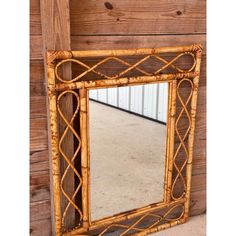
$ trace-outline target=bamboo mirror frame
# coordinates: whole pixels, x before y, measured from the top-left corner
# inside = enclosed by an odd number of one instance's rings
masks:
[[[118,235],[143,235],[161,230],[184,222],[188,219],[190,199],[191,176],[196,109],[202,49],[201,45],[195,44],[188,46],[155,48],[147,49],[108,50],[86,51],[48,51],[46,55],[47,61],[47,77],[49,132],[51,175],[51,186],[53,217],[53,230],[56,235],[112,235],[111,231]],[[90,164],[88,122],[88,89],[135,85],[168,82],[168,107],[166,153],[164,187],[164,198],[162,202],[157,203],[102,219],[94,221],[90,220]],[[124,65],[128,68],[117,74],[110,76],[98,71],[98,67],[110,60]],[[164,64],[156,72],[150,73],[138,67],[151,57]],[[66,67],[60,75],[59,67],[68,62],[73,62],[85,68],[83,72],[73,78]],[[68,114],[64,114],[60,101],[62,97],[67,94],[71,96],[72,111],[68,119]],[[184,55],[192,56],[192,62],[188,69],[182,69],[174,64]],[[69,157],[64,144],[66,136],[69,132],[74,141],[74,148]],[[73,185],[73,192],[66,189],[64,181],[70,171],[77,179]],[[123,56],[138,56],[142,57],[137,63],[131,64],[120,58]],[[185,131],[181,135],[178,125],[182,116],[186,115],[187,123]],[[94,58],[103,57],[99,62],[91,66],[83,62],[82,58]],[[187,97],[183,99],[180,92],[183,83],[189,84],[189,91]],[[74,218],[69,228],[66,225],[70,216],[69,209],[74,211]],[[137,71],[139,76],[129,77],[123,77],[126,73],[133,70]],[[169,53],[175,53],[175,57],[168,61],[162,56]],[[99,79],[83,79],[89,73],[93,73]],[[162,73],[166,68],[171,68],[174,73]],[[178,188],[176,196],[177,181],[182,187]],[[60,131],[60,123],[64,123]],[[60,167],[63,160],[64,168]],[[179,155],[182,161],[178,161]]]

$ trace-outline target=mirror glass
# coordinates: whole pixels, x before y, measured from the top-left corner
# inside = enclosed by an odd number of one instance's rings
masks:
[[[163,201],[164,185],[164,171],[166,151],[166,143],[168,96],[168,83],[160,83],[158,84],[153,84],[91,90],[89,92],[89,119],[90,153],[90,173],[91,217],[92,221],[123,212],[146,206],[150,204]]]

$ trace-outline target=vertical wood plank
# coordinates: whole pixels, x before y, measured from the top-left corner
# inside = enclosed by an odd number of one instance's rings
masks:
[[[69,4],[69,0],[40,0],[41,20],[42,31],[43,45],[43,50],[45,55],[46,50],[71,50],[70,31],[70,21]],[[63,114],[66,114],[66,118],[69,119],[72,117],[73,111],[72,96],[69,96],[63,100],[62,109]],[[68,133],[63,142],[62,148],[66,149],[67,156],[72,157],[73,153],[73,135]],[[66,191],[70,197],[74,191],[74,175],[72,171],[67,176],[68,185],[67,183],[64,187],[65,191]],[[69,65],[62,69],[64,70],[62,72],[64,78],[71,79],[71,66]],[[74,213],[70,213],[64,222],[65,226],[69,226],[73,225],[74,219]],[[59,135],[60,137],[65,128],[65,126],[61,119],[59,119]],[[61,169],[62,171],[66,168],[67,164],[65,161],[61,161]],[[61,203],[63,210],[68,202],[64,197]]]
[[[44,51],[47,50],[70,50],[71,48],[70,33],[70,23],[69,4],[69,0],[42,0],[40,1],[41,13],[41,21],[42,29],[43,43]]]

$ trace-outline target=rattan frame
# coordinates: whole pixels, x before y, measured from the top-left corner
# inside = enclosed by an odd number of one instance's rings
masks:
[[[103,50],[91,51],[48,51],[46,56],[47,60],[47,82],[49,117],[49,134],[51,165],[52,187],[53,205],[53,215],[55,231],[55,235],[105,235],[114,227],[120,235],[144,235],[154,232],[185,222],[188,218],[189,212],[193,147],[198,88],[200,72],[200,68],[202,49],[201,45],[195,44],[189,46],[156,48],[152,49]],[[169,82],[168,107],[167,138],[167,147],[165,167],[164,194],[164,198],[163,202],[158,203],[92,222],[90,221],[89,172],[89,163],[88,106],[88,89],[144,84],[151,83],[160,83],[163,82]],[[63,178],[67,171],[61,174],[60,165],[60,158],[64,158],[68,164],[67,169],[71,168],[80,180],[79,184],[76,188],[73,196],[67,196],[63,189],[62,184]],[[68,201],[67,207],[73,207],[81,215],[81,224],[73,226],[74,228],[67,230],[63,228],[63,220],[67,214],[61,210],[61,194],[64,194]],[[61,64],[68,62],[70,60],[83,66],[86,70],[78,76],[68,81],[61,78],[57,71]],[[59,102],[61,97],[68,92],[76,98],[77,105],[72,118],[69,122],[63,114],[60,108]],[[129,68],[114,76],[108,76],[96,71],[97,67],[109,60],[114,60],[127,66]],[[79,144],[73,156],[69,158],[64,154],[60,144],[68,131],[72,132]],[[157,60],[162,61],[164,66],[152,74],[138,68],[138,66],[150,56],[155,56]],[[189,69],[185,70],[179,68],[174,65],[175,61],[187,54],[193,57],[193,64]],[[187,81],[192,89],[185,103],[181,98],[178,92],[180,86],[183,81]],[[184,112],[187,116],[189,121],[188,127],[183,138],[178,131],[178,122]],[[135,55],[146,56],[133,66],[118,57],[122,56],[137,56]],[[95,65],[90,67],[80,61],[80,58],[99,57],[106,57]],[[184,189],[180,197],[176,197],[173,190],[179,177],[183,182]],[[178,166],[175,162],[176,155],[182,147],[185,152],[185,160],[182,166]],[[62,118],[66,125],[65,132],[60,136],[58,130],[58,115]],[[92,72],[103,78],[95,80],[83,80],[83,76],[90,72]],[[79,189],[82,189],[81,210],[74,201],[74,198]],[[177,57],[168,62],[160,56],[165,53],[177,53]],[[73,164],[74,160],[78,155],[80,150],[81,165],[80,174]],[[131,70],[136,70],[140,72],[141,76],[131,77],[123,77],[124,74]],[[73,121],[77,115],[79,115],[80,127],[80,134],[73,127]],[[147,217],[155,219],[151,224],[144,228],[139,226]],[[176,73],[165,74],[159,73],[167,67],[171,67],[176,70]],[[176,99],[179,99],[182,107],[180,113],[176,115]],[[180,145],[175,150],[174,143],[175,134],[179,137]],[[171,216],[176,208],[181,208],[179,215]],[[174,167],[177,172],[177,176],[173,180],[172,175]],[[183,176],[182,171],[186,167],[186,176]],[[190,111],[187,110],[187,104],[190,104]],[[188,144],[184,143],[187,139]],[[130,219],[132,223],[128,223]],[[121,228],[123,231],[119,232]]]

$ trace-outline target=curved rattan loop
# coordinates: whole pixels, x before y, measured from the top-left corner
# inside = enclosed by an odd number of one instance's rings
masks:
[[[182,172],[186,166],[189,156],[188,149],[184,143],[186,139],[188,136],[191,126],[191,119],[188,109],[187,111],[187,106],[191,100],[193,92],[193,82],[189,79],[185,79],[187,78],[181,80],[178,84],[177,89],[177,96],[182,106],[182,108],[176,120],[175,126],[175,130],[180,142],[180,143],[177,148],[173,158],[174,160],[173,165],[177,172],[177,174],[173,182],[172,187],[171,193],[172,199],[176,200],[180,199],[185,195],[186,191],[186,183],[185,179],[182,174]],[[189,124],[187,129],[182,138],[181,136],[178,129],[178,124],[184,112],[187,116]],[[191,86],[190,92],[185,102],[183,101],[179,92],[179,89],[181,85],[184,81],[187,81]],[[182,194],[178,197],[174,196],[174,190],[176,185],[179,178],[180,178],[183,186],[183,190]],[[181,148],[181,146],[184,150],[185,154],[186,155],[182,157],[186,159],[185,160],[180,168],[176,163],[176,159]]]
[[[76,169],[73,164],[73,162],[77,156],[78,153],[81,147],[81,140],[79,136],[74,129],[72,125],[75,118],[79,111],[79,97],[77,93],[71,90],[68,90],[63,92],[58,96],[57,101],[57,106],[58,112],[65,123],[66,124],[66,128],[63,133],[60,139],[59,144],[59,151],[63,157],[66,161],[68,165],[65,170],[61,178],[61,182],[60,187],[61,185],[61,191],[68,201],[68,203],[63,213],[62,220],[62,226],[64,226],[65,218],[67,213],[70,206],[72,206],[76,209],[80,216],[80,220],[82,220],[82,212],[74,202],[75,197],[82,185],[82,180],[80,175]],[[71,94],[76,97],[77,103],[76,108],[69,122],[68,120],[67,120],[62,112],[60,108],[60,101],[62,97],[67,94]],[[62,146],[63,141],[66,135],[69,131],[70,130],[71,131],[78,141],[78,145],[71,159],[64,153]],[[80,181],[73,195],[69,196],[65,191],[63,187],[63,184],[68,172],[70,168],[71,168]]]
[[[108,57],[100,61],[91,67],[83,62],[77,59],[66,59],[62,60],[56,65],[55,69],[55,73],[56,77],[60,82],[67,83],[75,82],[77,81],[90,72],[92,72],[99,76],[103,78],[110,79],[115,79],[120,77],[133,70],[137,70],[139,72],[143,75],[156,75],[163,71],[165,69],[169,67],[171,67],[177,71],[175,72],[190,72],[194,69],[196,65],[196,61],[195,56],[193,53],[189,52],[183,52],[185,53],[181,53],[169,62],[160,56],[156,54],[148,55],[144,57],[134,64],[133,65],[122,59],[117,57]],[[74,78],[69,80],[65,80],[59,75],[58,70],[63,64],[68,63],[68,62],[72,62],[82,66],[86,69],[85,71]],[[128,68],[119,73],[112,76],[109,76],[94,69],[96,69],[96,68],[110,60],[114,60],[117,61],[123,65],[127,66]],[[150,73],[138,67],[140,65],[151,57],[153,57],[158,61],[160,61],[166,64],[153,73]],[[182,69],[173,64],[175,62],[185,55],[190,55],[193,59],[193,63],[189,69]]]
[[[178,72],[190,72],[195,68],[196,64],[196,59],[194,54],[190,52],[184,52],[186,53],[182,53],[177,56],[169,62],[158,55],[154,55],[154,57],[155,57],[159,60],[165,63],[165,65],[156,71],[154,74],[158,74],[159,73],[170,66]],[[173,64],[175,62],[180,58],[186,55],[190,55],[192,57],[193,61],[193,62],[192,66],[188,69],[185,70],[178,67]]]
[[[178,220],[181,219],[184,213],[184,206],[182,204],[179,204],[175,205],[172,207],[162,216],[156,214],[156,217],[160,217],[159,220],[147,228],[150,229],[158,225],[160,222],[165,220],[166,221],[170,222],[174,220]],[[180,205],[182,208],[181,214],[175,218],[168,218],[168,217],[175,209],[179,207]]]
[[[77,81],[79,79],[91,71],[92,71],[102,77],[106,77],[105,75],[101,73],[94,70],[97,67],[105,62],[109,60],[109,58],[105,58],[105,59],[100,61],[100,62],[95,65],[91,67],[84,63],[76,59],[66,59],[61,61],[57,64],[55,68],[55,72],[56,78],[60,81],[64,83],[69,83]],[[73,79],[69,80],[63,80],[58,73],[58,68],[63,64],[67,63],[68,62],[73,62],[83,66],[88,69]]]
[[[100,76],[103,78],[109,79],[113,79],[117,78],[131,70],[134,69],[138,70],[140,72],[145,75],[151,75],[151,74],[139,68],[136,68],[137,66],[147,59],[151,57],[149,56],[147,56],[137,63],[133,65],[119,58],[115,57],[109,57],[102,60],[93,66],[91,67],[84,63],[78,60],[74,59],[66,59],[61,61],[56,65],[55,70],[55,74],[57,79],[64,83],[69,83],[74,82],[78,80],[88,73],[92,71],[93,72],[99,76]],[[83,66],[88,69],[73,79],[69,80],[63,80],[58,73],[58,68],[63,64],[67,63],[68,62],[73,62]],[[119,74],[112,76],[108,76],[102,73],[95,70],[98,66],[110,60],[115,60],[127,66],[129,66],[129,68]]]
[[[127,229],[118,235],[121,236],[129,235],[130,230],[136,230],[134,231],[140,232],[151,229],[152,228],[158,225],[163,221],[171,222],[175,220],[178,220],[182,218],[184,214],[184,208],[183,204],[177,204],[173,206],[165,213],[166,214],[161,215],[151,212],[147,213],[143,215],[136,221],[131,225],[129,226],[130,225],[119,224],[115,223],[107,226],[102,232],[97,235],[101,236],[106,235],[106,233],[109,229],[114,228],[122,228]],[[151,216],[157,219],[154,223],[145,228],[134,227],[136,226],[144,220],[145,218],[149,217]],[[179,215],[179,216],[172,218],[168,218],[168,217],[176,208],[180,207],[180,205],[182,209]]]

